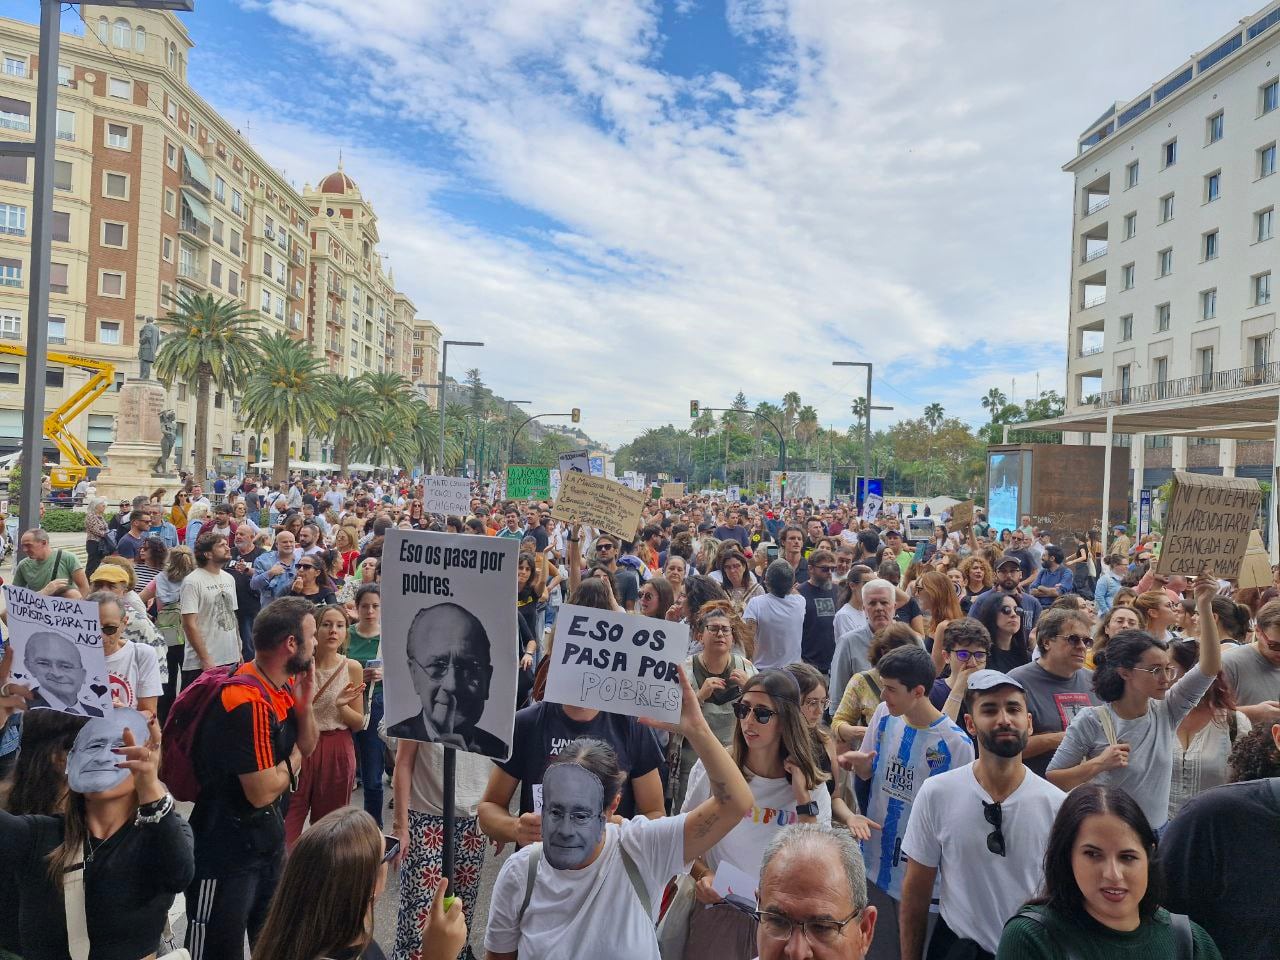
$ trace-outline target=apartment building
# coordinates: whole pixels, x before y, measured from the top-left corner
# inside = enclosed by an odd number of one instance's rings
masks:
[[[136,331],[147,317],[163,316],[173,295],[183,290],[234,298],[257,313],[263,330],[283,330],[325,353],[329,340],[322,311],[318,328],[312,301],[316,264],[342,260],[341,287],[352,299],[343,305],[342,374],[391,369],[411,371],[414,317],[391,313],[395,294],[367,237],[376,245],[376,217],[361,198],[355,233],[339,227],[324,213],[332,196],[317,194],[301,194],[186,82],[193,42],[181,20],[171,13],[84,4],[85,34],[64,33],[60,57],[49,347],[113,362],[117,388],[137,371]],[[25,346],[32,173],[30,160],[0,157],[0,341]],[[0,18],[0,125],[9,138],[31,138],[36,93],[37,25]],[[210,416],[210,463],[226,472],[270,455],[270,432],[261,437],[242,422],[237,397],[215,392]],[[6,355],[0,363],[0,454],[19,448],[22,430],[22,359]],[[73,427],[101,457],[113,438],[117,402],[111,389]],[[178,414],[176,453],[181,467],[193,463],[195,386],[177,382],[168,399]],[[50,362],[46,408],[53,409],[85,383],[85,371]],[[312,459],[328,450],[308,449]]]
[[[442,343],[442,334],[438,326],[427,318],[415,315],[411,335],[411,360],[410,379],[416,386],[422,384],[430,385],[438,381],[438,373],[440,366],[440,354]],[[439,390],[428,389],[424,392],[430,398],[429,402],[434,406],[438,403]]]
[[[1280,3],[1272,3],[1236,25],[1135,98],[1109,106],[1079,138],[1077,156],[1063,167],[1074,179],[1074,197],[1066,427],[1080,430],[1067,438],[1089,442],[1109,423],[1117,445],[1134,444],[1135,488],[1157,486],[1174,468],[1268,477],[1272,468],[1274,426],[1264,426],[1280,389],[1280,369],[1272,355],[1276,316],[1272,284],[1277,262],[1277,143],[1280,138]]]

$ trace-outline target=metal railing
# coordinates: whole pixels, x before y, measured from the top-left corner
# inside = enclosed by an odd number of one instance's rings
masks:
[[[1264,364],[1226,370],[1205,374],[1101,392],[1090,401],[1092,405],[1103,408],[1161,400],[1189,398],[1222,391],[1265,385],[1280,384],[1280,361]]]
[[[185,213],[180,217],[179,226],[179,232],[190,236],[204,243],[208,243],[210,236],[210,228],[192,216]]]
[[[1102,304],[1106,302],[1106,293],[1081,301],[1081,309],[1088,309]]]
[[[1078,357],[1090,357],[1102,353],[1105,348],[1102,344],[1097,346],[1087,347],[1081,347],[1078,353]]]
[[[1094,201],[1090,203],[1085,207],[1084,214],[1086,216],[1090,215],[1110,205],[1110,197],[1106,196],[1099,200]]]
[[[1082,263],[1087,263],[1097,259],[1107,254],[1109,250],[1109,245],[1105,244],[1100,247],[1095,249],[1091,252],[1086,251],[1082,257]]]

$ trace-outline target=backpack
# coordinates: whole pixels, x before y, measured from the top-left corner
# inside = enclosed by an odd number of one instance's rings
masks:
[[[619,840],[619,850],[628,879],[646,915],[651,915],[652,909],[650,898],[638,866],[632,857]],[[542,843],[530,844],[531,853],[527,865],[526,882],[523,900],[517,914],[516,922],[518,927],[523,919],[532,898],[536,882],[538,864],[542,856]]]
[[[195,802],[199,797],[201,786],[196,760],[199,730],[206,714],[224,688],[235,685],[257,687],[269,703],[270,694],[258,678],[251,674],[236,674],[239,665],[227,665],[204,671],[189,685],[184,687],[171,706],[162,731],[164,747],[161,757],[160,778],[176,800]]]

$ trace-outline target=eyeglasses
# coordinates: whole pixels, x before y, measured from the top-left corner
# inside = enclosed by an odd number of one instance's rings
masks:
[[[441,657],[434,659],[423,665],[410,656],[409,661],[410,665],[421,669],[434,681],[441,681],[451,669],[460,681],[471,686],[477,686],[483,679],[488,665],[475,660]]]
[[[1086,635],[1067,635],[1059,638],[1069,645],[1087,647],[1092,643],[1091,638]]]
[[[103,634],[110,635],[116,634],[120,629],[120,624],[100,624],[100,627]]]
[[[732,628],[728,625],[721,624],[717,625],[709,625],[702,628],[703,633],[714,635],[732,635]]]
[[[614,544],[608,543],[600,543],[597,547],[597,551],[613,550],[615,548]]]
[[[789,940],[795,927],[800,927],[807,941],[812,945],[832,946],[839,940],[846,926],[863,914],[865,907],[858,909],[843,921],[825,920],[812,920],[804,921],[794,920],[783,914],[766,911],[753,911],[751,915],[771,939],[783,941]]]
[[[762,706],[752,706],[742,701],[736,701],[733,706],[733,711],[738,720],[745,720],[749,715],[753,715],[756,721],[763,725],[769,723],[778,712]]]
[[[808,698],[803,701],[803,707],[812,708],[826,709],[830,702],[830,698]]]
[[[955,650],[951,652],[961,663],[965,663],[971,659],[977,662],[985,662],[988,658],[987,652],[983,651]]]
[[[1176,678],[1177,672],[1176,667],[1165,665],[1167,666],[1134,667],[1133,669],[1150,674],[1154,678],[1163,678],[1170,681]]]
[[[986,844],[989,852],[1002,857],[1006,855],[1005,839],[1002,832],[1002,808],[999,802],[989,804],[985,801],[981,801],[983,806],[985,821],[995,829],[986,837]]]

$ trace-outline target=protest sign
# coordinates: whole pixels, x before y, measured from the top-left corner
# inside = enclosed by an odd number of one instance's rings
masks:
[[[386,532],[381,568],[383,617],[381,647],[384,664],[385,712],[388,736],[440,744],[501,760],[510,756],[517,682],[518,627],[515,601],[518,540],[392,529]]]
[[[731,862],[721,859],[716,867],[713,882],[713,888],[725,901],[749,911],[756,909],[756,890],[759,885],[757,877],[753,877]]]
[[[553,702],[675,723],[680,717],[682,697],[677,667],[688,657],[689,633],[686,624],[567,604],[562,606],[557,616],[552,659],[548,672],[545,700]]]
[[[545,467],[537,467],[521,465],[511,465],[507,467],[506,498],[515,500],[546,499],[550,497],[550,469]]]
[[[559,497],[562,480],[562,473],[557,469],[549,470],[549,498],[553,501]]]
[[[48,708],[83,716],[102,717],[112,709],[109,681],[96,602],[60,598],[39,594],[25,588],[6,585],[4,589],[10,641],[15,650],[10,679],[31,689],[33,694],[28,708]]]
[[[874,523],[878,518],[883,505],[883,497],[877,494],[872,493],[867,495],[863,503],[862,518],[868,523]]]
[[[1176,470],[1171,491],[1163,541],[1156,566],[1156,574],[1192,576],[1203,573],[1223,579],[1236,579],[1248,546],[1250,530],[1254,529],[1262,497],[1258,482],[1251,478],[1211,476]]]
[[[729,485],[726,490],[726,499],[731,502],[740,502],[741,498],[741,491],[739,486],[735,485]]]
[[[959,531],[974,522],[974,500],[966,500],[955,505],[951,510],[948,525],[949,531]]]
[[[1272,574],[1269,554],[1259,530],[1255,529],[1250,531],[1248,544],[1237,582],[1237,588],[1242,589],[1255,588],[1264,589],[1272,586]]]
[[[563,477],[560,494],[550,512],[553,518],[571,523],[582,523],[599,528],[625,540],[634,540],[647,499],[643,493],[632,491],[623,485],[605,478],[575,473]]]
[[[559,470],[562,475],[573,472],[586,474],[590,472],[590,459],[585,451],[579,450],[560,454],[558,459],[559,463]]]
[[[605,475],[605,457],[589,457],[589,475],[601,477]]]
[[[665,499],[675,499],[685,496],[685,483],[666,482],[661,485],[661,496]]]
[[[428,475],[421,478],[423,486],[423,508],[425,513],[465,516],[470,513],[471,489],[471,480],[465,477],[437,476]]]

